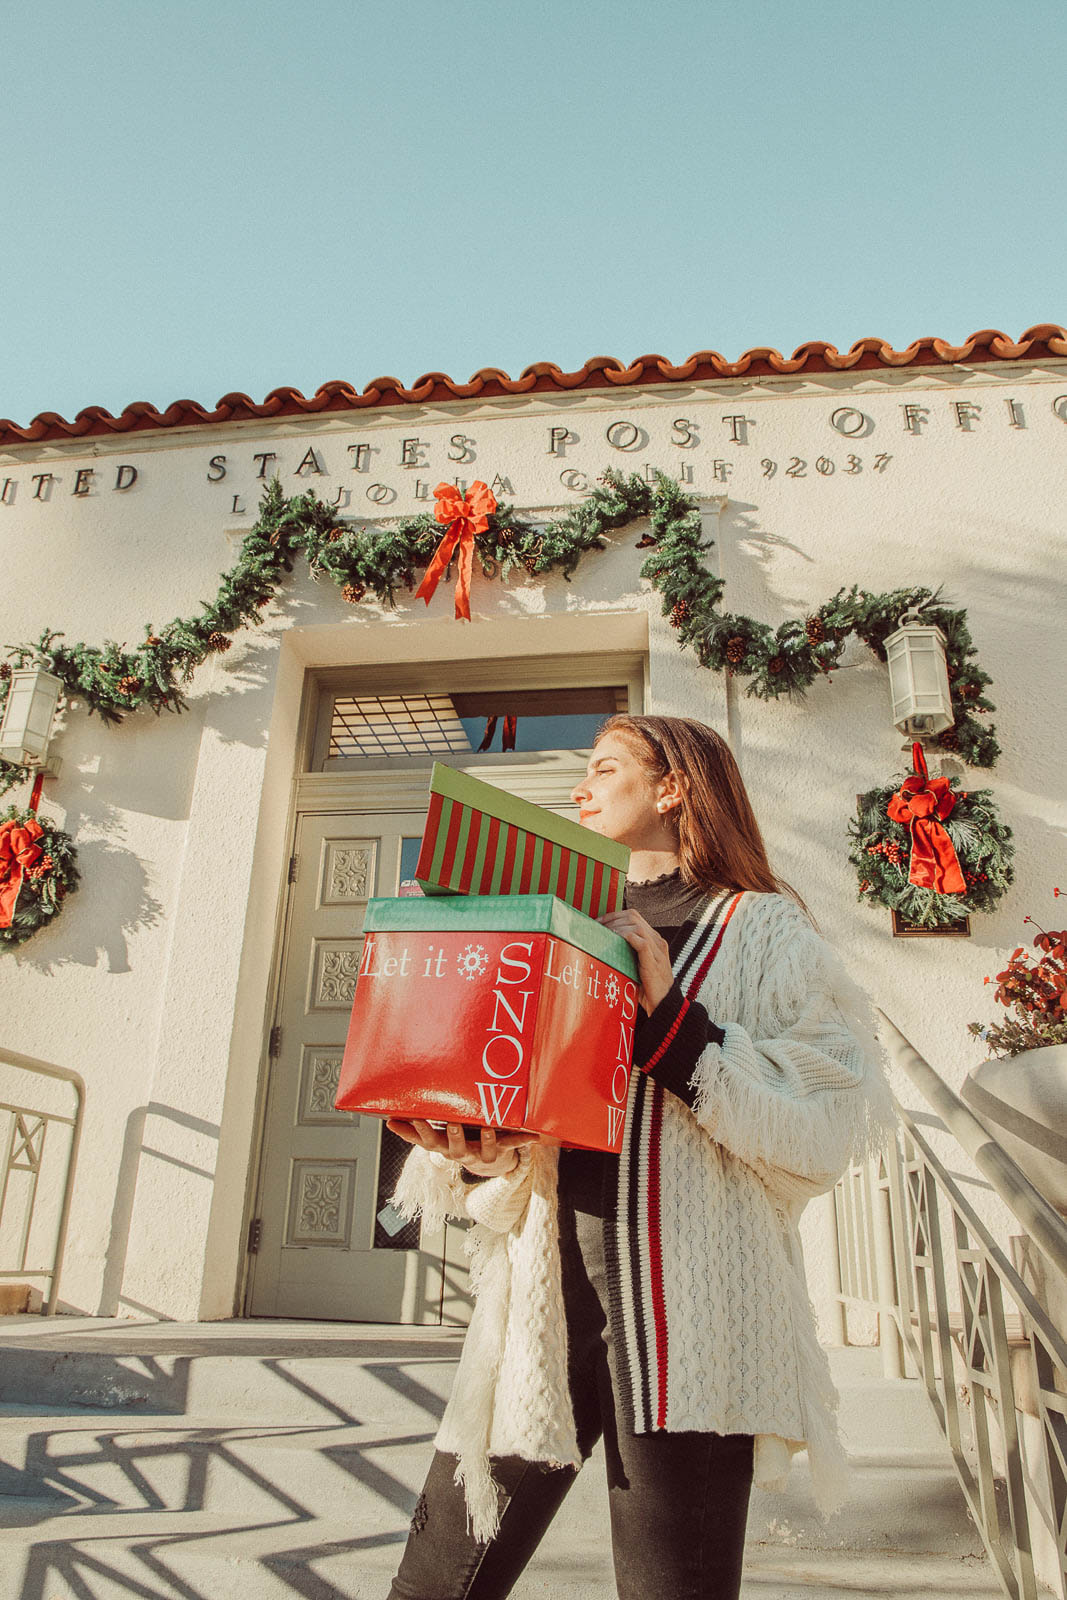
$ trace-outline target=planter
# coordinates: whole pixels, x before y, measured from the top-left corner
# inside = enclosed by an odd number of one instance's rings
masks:
[[[988,1059],[968,1074],[960,1095],[1043,1196],[1060,1212],[1067,1216],[1067,1045],[1059,1044],[1031,1050],[1012,1057]]]

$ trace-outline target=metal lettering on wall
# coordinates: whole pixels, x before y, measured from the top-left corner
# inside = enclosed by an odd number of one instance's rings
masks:
[[[988,395],[980,399],[879,401],[866,411],[861,405],[834,405],[818,417],[824,440],[783,446],[773,412],[758,416],[702,405],[701,416],[613,417],[606,422],[576,417],[567,424],[533,424],[544,454],[559,464],[552,472],[564,499],[588,495],[605,462],[617,461],[620,471],[640,471],[650,482],[658,469],[699,493],[718,494],[726,484],[745,492],[768,479],[830,483],[899,471],[911,446],[933,438],[978,441],[1031,429],[1031,411],[1067,425],[1067,392],[1050,400]],[[413,433],[398,440],[281,444],[276,451],[221,451],[203,457],[202,481],[223,488],[219,506],[228,518],[254,515],[264,484],[276,475],[294,494],[311,485],[339,515],[397,516],[390,508],[402,499],[432,507],[434,486],[443,477],[464,491],[476,476],[486,481],[498,500],[531,496],[514,464],[484,457],[478,437],[455,432],[431,441]],[[127,462],[9,473],[0,478],[0,513],[21,504],[43,509],[71,497],[82,503],[141,493],[152,484],[150,464]],[[573,458],[577,452],[597,465],[583,468]],[[457,464],[467,468],[464,476],[454,476]]]

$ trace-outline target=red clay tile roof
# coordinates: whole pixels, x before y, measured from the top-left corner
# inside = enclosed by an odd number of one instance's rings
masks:
[[[624,366],[614,358],[592,357],[577,371],[566,373],[550,362],[528,366],[516,380],[497,368],[482,368],[466,383],[458,383],[442,373],[428,373],[407,389],[394,377],[376,378],[361,392],[345,381],[325,382],[310,399],[288,385],[273,390],[260,405],[241,392],[224,395],[212,412],[192,400],[175,401],[163,413],[147,402],[132,403],[117,418],[101,407],[84,408],[71,423],[51,411],[39,414],[26,428],[0,419],[0,446],[278,417],[364,410],[379,407],[555,391],[701,381],[739,377],[774,376],[886,368],[942,366],[968,361],[1037,359],[1067,356],[1067,328],[1043,323],[1027,329],[1016,342],[997,330],[981,330],[957,347],[935,338],[918,339],[900,352],[878,338],[861,339],[843,354],[824,341],[808,341],[787,358],[771,347],[754,347],[732,363],[713,351],[700,351],[678,366],[657,355],[645,355]]]

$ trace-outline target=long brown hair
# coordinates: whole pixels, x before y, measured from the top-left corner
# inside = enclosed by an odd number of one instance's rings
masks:
[[[804,907],[797,892],[775,875],[769,863],[763,838],[734,756],[721,736],[705,724],[686,718],[621,714],[609,718],[597,732],[597,741],[609,732],[625,736],[653,781],[675,773],[682,798],[678,812],[680,874],[684,883],[707,890],[728,889],[786,893]]]

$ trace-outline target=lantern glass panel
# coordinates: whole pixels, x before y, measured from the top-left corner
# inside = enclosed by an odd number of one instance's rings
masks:
[[[39,668],[13,671],[0,730],[0,758],[17,763],[40,763],[45,760],[62,682],[59,678]]]
[[[894,724],[905,734],[935,734],[954,722],[944,650],[944,636],[938,627],[904,626],[886,641]]]

